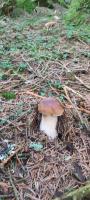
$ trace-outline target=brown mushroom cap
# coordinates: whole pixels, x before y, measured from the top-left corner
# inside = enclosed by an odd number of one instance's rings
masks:
[[[38,111],[44,115],[48,115],[59,116],[63,115],[64,111],[64,108],[60,102],[60,101],[54,98],[50,97],[46,98],[40,101],[40,103],[38,105]]]

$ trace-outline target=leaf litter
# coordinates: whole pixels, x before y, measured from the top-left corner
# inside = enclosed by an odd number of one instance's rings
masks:
[[[86,43],[81,41],[77,38],[67,38],[65,29],[62,22],[62,18],[59,13],[60,21],[53,27],[48,30],[45,29],[45,24],[50,21],[45,7],[45,12],[40,10],[39,15],[39,21],[37,18],[38,13],[34,13],[35,20],[33,21],[32,16],[17,19],[3,18],[1,20],[1,27],[3,32],[0,36],[1,40],[0,41],[2,47],[0,51],[0,58],[1,62],[0,73],[6,75],[7,79],[4,80],[3,75],[0,84],[0,135],[1,133],[0,142],[0,151],[2,151],[4,139],[7,139],[12,144],[18,147],[11,157],[10,157],[0,169],[0,198],[13,199],[20,199],[25,200],[29,199],[36,200],[51,200],[57,191],[62,193],[71,189],[76,188],[83,184],[90,179],[90,111],[89,107],[90,67],[89,57],[85,55],[89,53],[89,45]],[[49,141],[46,135],[39,131],[39,126],[41,118],[37,111],[37,103],[45,96],[54,96],[61,100],[65,107],[65,116],[58,119],[58,126],[57,126],[59,138],[54,141]],[[14,98],[8,99],[3,96],[3,93],[8,94],[9,98],[11,94],[15,94]],[[53,21],[53,12],[50,11],[51,17]],[[6,186],[6,190],[4,190],[4,183]],[[72,72],[70,75],[68,71]],[[81,79],[85,85],[80,81]]]

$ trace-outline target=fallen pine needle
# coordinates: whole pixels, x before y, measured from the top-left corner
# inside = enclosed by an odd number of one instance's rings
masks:
[[[84,108],[81,108],[77,107],[78,110],[82,112],[84,112],[90,115],[90,111]],[[65,108],[69,109],[73,109],[74,107],[73,106],[69,104],[65,104]]]
[[[75,75],[74,76],[76,80],[77,80],[84,86],[89,90],[90,90],[90,87],[85,84],[80,78]]]
[[[65,86],[63,87],[64,91],[66,88],[67,90],[72,92],[78,96],[82,99],[85,100],[85,97],[84,97],[78,92],[71,88],[67,86]]]
[[[66,90],[65,89],[69,89],[67,90],[74,92],[72,93],[76,94],[84,100],[86,99],[79,93],[71,88],[67,86],[64,86],[64,90],[65,92]],[[35,93],[30,91],[27,91],[24,93],[29,94],[37,98],[40,98],[43,99],[47,97],[45,95],[44,97],[39,95]],[[69,102],[71,105],[66,104],[65,107],[68,109],[74,109],[74,107],[72,106],[70,98],[66,100],[69,100]],[[90,114],[90,111],[86,109],[77,107],[78,110],[84,112],[88,114]]]
[[[3,163],[0,164],[0,168],[4,167],[4,165],[6,165],[18,152],[24,147],[22,146],[21,146],[17,148],[14,153],[11,154],[8,158],[1,162]]]
[[[30,91],[26,91],[25,94],[28,94],[33,96],[37,98],[41,98],[44,99],[45,97],[44,95],[44,97],[39,95],[35,93]]]
[[[10,171],[8,169],[10,182],[11,184],[14,192],[15,198],[16,200],[20,200],[18,191],[17,190],[14,184]]]

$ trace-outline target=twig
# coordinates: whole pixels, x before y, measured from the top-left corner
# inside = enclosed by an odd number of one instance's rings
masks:
[[[67,86],[64,86],[63,90],[64,88],[64,91],[66,91],[65,88],[69,88],[67,89],[71,91],[75,94],[76,94],[84,100],[86,99],[82,96],[82,95],[71,88]],[[44,97],[39,95],[35,93],[30,91],[26,91],[25,93],[29,94],[37,98],[44,99],[45,97],[44,95]],[[90,114],[90,111],[83,108],[81,108],[77,107],[78,110],[84,112],[88,114]],[[65,107],[68,109],[73,109],[74,107],[72,105],[70,105],[66,104],[65,103]],[[70,100],[69,101],[70,103],[71,104],[71,100],[69,99],[68,99],[68,96],[67,98],[66,96],[67,100]],[[52,89],[53,89],[53,88],[52,87]]]
[[[26,198],[30,198],[30,200],[41,200],[33,195],[32,197],[32,194],[29,193],[28,195],[28,193],[26,194],[25,195]]]
[[[0,92],[3,91],[7,91],[11,89],[15,89],[14,88],[21,85],[22,83],[23,85],[23,81],[19,80],[21,81],[16,80],[16,82],[19,84],[13,85],[9,85],[9,86],[4,88],[0,88]],[[2,87],[3,87],[3,86],[2,85]]]
[[[78,110],[81,110],[79,111],[84,112],[90,115],[90,111],[83,108],[78,108]]]
[[[90,115],[90,111],[83,108],[81,108],[77,107],[78,110],[82,112],[84,112]],[[73,106],[68,104],[65,104],[65,107],[68,109],[73,109]]]
[[[81,115],[78,110],[77,106],[73,104],[69,96],[67,89],[67,87],[64,87],[64,90],[68,100],[71,104],[75,110],[78,115],[81,122],[83,123],[83,119]]]
[[[19,194],[14,184],[10,171],[8,169],[10,182],[11,183],[15,196],[16,200],[21,200],[19,198]]]
[[[10,199],[14,197],[14,195],[12,194],[7,194],[9,195],[2,194],[4,195],[0,195],[0,199]]]
[[[6,165],[18,152],[24,147],[22,146],[19,147],[14,151],[15,152],[11,154],[8,158],[1,162],[3,163],[0,164],[0,168],[3,168],[5,164]]]
[[[90,90],[90,87],[85,84],[80,78],[75,75],[74,76],[76,80],[77,80],[89,90]]]
[[[14,120],[10,122],[6,125],[1,128],[0,129],[1,132],[4,128],[6,128],[10,125],[11,125],[13,121],[13,123],[19,120],[27,114],[31,112],[31,108],[30,110],[25,111],[22,115],[15,120]]]
[[[68,94],[66,86],[63,88],[66,96],[65,96],[67,100],[68,100],[71,105],[72,105],[72,102]]]
[[[8,124],[12,124],[14,127],[20,131],[21,131],[21,130],[15,122],[7,120]]]
[[[81,43],[88,47],[89,47],[89,44],[77,37],[77,40]]]
[[[21,167],[24,172],[25,172],[24,166],[22,164],[19,158],[18,157],[17,153],[16,156],[17,161]]]
[[[37,72],[30,66],[29,62],[25,59],[23,55],[21,55],[21,56],[23,60],[28,66],[30,68],[26,68],[29,70],[27,71],[32,71],[36,76],[37,74]]]
[[[73,74],[74,78],[79,81],[81,84],[84,85],[86,88],[90,90],[90,87],[85,84],[80,78]],[[66,69],[67,72],[71,72],[70,69],[67,68],[67,66],[69,65],[69,63],[67,63],[66,65],[61,62],[59,63],[59,62],[57,62],[61,66],[62,65],[63,68]],[[61,64],[60,63],[61,63]]]
[[[44,95],[44,97],[39,95],[35,93],[30,91],[26,91],[25,93],[33,96],[37,98],[39,98],[44,99],[45,97]]]
[[[73,89],[65,85],[64,85],[63,89],[65,90],[66,89],[73,92],[75,94],[84,100],[85,100],[85,97],[84,97],[79,93]]]

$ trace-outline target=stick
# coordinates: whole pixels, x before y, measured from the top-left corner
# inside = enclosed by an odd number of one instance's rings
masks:
[[[1,132],[4,128],[6,128],[10,125],[11,125],[13,121],[13,123],[19,120],[27,114],[31,112],[31,108],[30,110],[25,111],[22,115],[17,118],[17,119],[10,122],[6,125],[1,128],[0,129]]]
[[[81,122],[83,123],[83,119],[80,113],[77,108],[77,106],[73,104],[69,96],[67,89],[67,87],[64,87],[64,90],[68,100],[71,104],[75,110],[78,115]]]
[[[25,94],[28,94],[34,96],[34,97],[44,99],[45,97],[44,95],[44,97],[39,95],[35,93],[30,91],[26,91]]]
[[[76,80],[77,80],[89,90],[90,90],[90,87],[85,84],[80,78],[75,75],[74,76]]]
[[[85,99],[82,95],[71,88],[67,86],[64,86],[64,92],[67,87],[68,89],[69,90],[73,92],[73,93],[79,95],[79,97],[81,97],[84,101]],[[37,94],[33,92],[29,91],[26,91],[28,92],[24,92],[38,98],[42,99],[46,98],[44,95],[44,97]],[[84,112],[88,114],[90,114],[90,111],[83,108],[81,108],[77,107],[78,110]],[[67,105],[65,105],[67,109],[71,109],[75,108],[71,105],[66,104]],[[70,99],[66,99],[69,100],[70,104],[71,104],[71,100]],[[67,98],[67,97],[66,96],[66,98]]]
[[[80,78],[73,74],[74,78],[77,80],[85,87],[89,90],[90,90],[90,87],[85,84]],[[67,72],[70,72],[70,69],[66,68],[68,67],[66,66],[70,64],[68,62],[65,66],[61,61],[60,63],[57,64],[60,64],[61,63],[63,67],[64,68],[65,68]]]
[[[78,108],[78,110],[81,110],[79,111],[84,112],[90,115],[90,111],[83,108]]]
[[[72,105],[72,102],[68,94],[66,86],[65,85],[64,90],[66,96],[65,96],[67,100],[68,100],[71,105]]]
[[[86,99],[80,94],[80,93],[69,87],[65,85],[64,85],[63,89],[65,90],[66,89],[73,92],[75,94],[84,100]]]
[[[90,115],[90,111],[83,108],[81,108],[77,107],[78,110],[82,112],[84,112]],[[73,105],[65,104],[65,107],[68,109],[73,109],[75,107],[71,106]]]
[[[5,194],[7,195],[4,194],[2,195],[0,195],[0,199],[2,200],[3,199],[9,199],[14,198],[14,195],[12,194]]]

